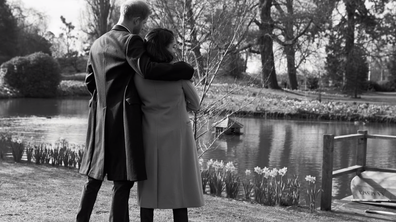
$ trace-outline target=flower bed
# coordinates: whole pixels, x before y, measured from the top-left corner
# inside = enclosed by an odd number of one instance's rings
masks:
[[[217,161],[210,160],[205,163],[200,159],[202,182],[204,193],[209,192],[211,195],[256,203],[269,206],[288,206],[299,205],[301,184],[296,175],[290,178],[286,177],[287,171],[286,167],[280,169],[272,168],[274,169],[255,167],[253,174],[251,170],[246,170],[245,174],[245,178],[241,179],[233,162],[229,162],[225,164],[221,161]],[[81,163],[84,147],[70,144],[64,139],[60,139],[54,144],[35,142],[25,142],[21,139],[7,134],[0,134],[0,160],[5,158],[5,154],[11,150],[14,162],[20,162],[25,153],[27,163],[44,164],[60,167],[79,168]],[[307,193],[309,197],[307,203],[312,212],[316,209],[315,203],[319,192],[316,188],[316,182],[314,177],[307,176],[306,180],[309,186]]]
[[[301,184],[296,176],[287,179],[287,169],[286,167],[279,169],[276,168],[270,169],[266,167],[262,168],[258,167],[254,167],[254,175],[251,170],[246,170],[244,180],[239,177],[233,162],[229,162],[224,165],[223,161],[214,161],[211,159],[204,164],[203,158],[199,160],[201,168],[202,185],[205,194],[209,191],[211,195],[247,201],[269,206],[292,206],[299,205],[300,199],[300,190]],[[308,191],[307,189],[308,198],[307,203],[312,212],[316,209],[316,200],[321,190],[316,190],[316,178],[309,175],[305,178],[308,183]]]

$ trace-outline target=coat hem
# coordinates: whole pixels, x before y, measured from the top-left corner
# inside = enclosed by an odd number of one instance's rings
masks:
[[[159,206],[155,207],[146,205],[147,206],[138,205],[143,208],[159,209],[173,209],[188,208],[196,208],[203,207],[204,205],[204,203],[201,204],[195,205],[196,204],[190,205],[184,205],[169,207],[157,207]]]

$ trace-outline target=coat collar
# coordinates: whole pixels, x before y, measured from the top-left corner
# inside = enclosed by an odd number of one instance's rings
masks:
[[[130,33],[131,33],[129,29],[126,27],[122,25],[118,24],[114,25],[116,26],[113,26],[112,30],[121,31],[126,31]]]

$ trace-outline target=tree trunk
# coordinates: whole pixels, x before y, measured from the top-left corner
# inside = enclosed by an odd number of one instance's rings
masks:
[[[284,47],[286,48],[285,49],[287,60],[287,66],[289,81],[289,85],[290,89],[294,90],[297,89],[298,85],[297,80],[297,73],[295,63],[295,51],[293,45],[288,45]]]
[[[108,31],[108,18],[110,10],[111,5],[109,0],[100,0],[100,6],[99,25],[99,36],[103,35],[104,34]]]
[[[355,29],[355,13],[357,5],[356,0],[344,0],[346,6],[347,18],[347,25],[345,37],[345,57],[348,58],[352,58],[349,56],[354,46],[355,33],[354,35]],[[348,73],[346,66],[345,68],[345,72],[343,80],[345,85],[347,77],[353,75],[353,73]],[[348,65],[348,61],[346,65],[347,67]]]
[[[272,37],[273,31],[273,25],[274,27],[273,21],[271,17],[272,0],[260,0],[259,7],[261,11],[260,14],[261,20],[261,24],[259,28],[260,30],[260,35],[258,41],[259,41],[261,58],[262,66],[262,79],[264,87],[267,87],[273,89],[280,89],[277,81],[274,61],[273,46],[273,41]]]
[[[286,44],[284,49],[286,54],[287,63],[287,67],[289,80],[289,87],[293,90],[297,89],[298,85],[297,80],[297,76],[295,61],[295,53],[294,44],[295,46],[294,37],[293,26],[294,21],[292,19],[288,19],[285,24],[285,42]],[[289,15],[291,15],[294,13],[293,6],[293,0],[288,0],[287,3],[287,10]]]

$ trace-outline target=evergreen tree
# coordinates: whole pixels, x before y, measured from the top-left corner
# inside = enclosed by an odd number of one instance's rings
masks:
[[[6,2],[6,0],[0,0],[0,56],[0,64],[10,59],[16,55],[17,55],[17,36],[18,38],[17,29],[17,22],[11,11],[10,7],[9,6]]]
[[[355,45],[352,49],[350,53],[347,58],[346,71],[349,75],[346,76],[346,83],[344,87],[344,91],[348,94],[355,98],[362,93],[365,87],[367,80],[369,69],[367,60],[364,52],[361,47]]]

